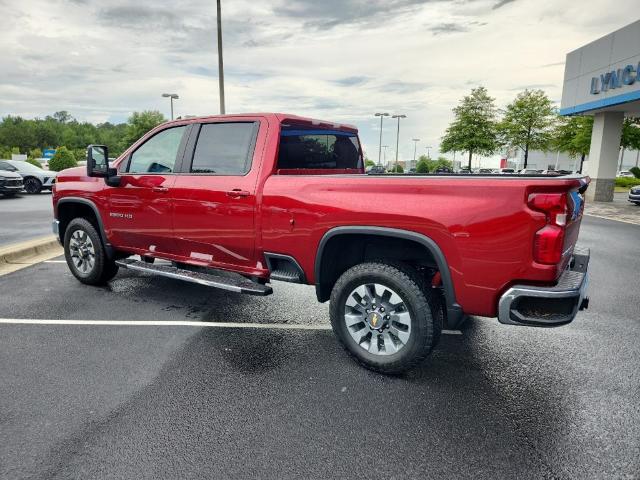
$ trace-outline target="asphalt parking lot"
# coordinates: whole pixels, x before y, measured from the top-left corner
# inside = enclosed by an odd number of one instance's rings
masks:
[[[360,368],[346,357],[327,328],[327,305],[316,303],[313,288],[276,282],[271,298],[243,296],[123,271],[104,289],[79,285],[60,258],[0,277],[0,478],[369,478],[638,478],[640,467],[640,319],[638,314],[639,226],[585,216],[580,244],[591,248],[591,307],[572,324],[555,330],[500,326],[493,319],[471,318],[461,332],[450,332],[423,366],[401,377],[385,377]],[[262,324],[268,328],[220,328],[217,323]],[[136,324],[94,324],[90,321],[140,321]],[[13,319],[41,320],[42,324],[19,324]]]
[[[53,214],[51,192],[44,191],[39,194],[32,195],[24,194],[9,198],[0,195],[0,246],[16,243],[52,234],[51,225]]]

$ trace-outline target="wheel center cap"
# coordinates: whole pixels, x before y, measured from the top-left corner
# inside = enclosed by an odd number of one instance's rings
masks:
[[[378,312],[375,311],[368,314],[367,318],[367,322],[371,328],[375,329],[379,329],[383,326],[384,322],[384,319],[382,315]]]

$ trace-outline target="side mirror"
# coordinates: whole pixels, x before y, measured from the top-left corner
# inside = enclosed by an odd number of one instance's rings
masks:
[[[87,149],[87,175],[90,177],[99,177],[106,178],[110,176],[108,160],[108,150],[106,145],[89,145]]]

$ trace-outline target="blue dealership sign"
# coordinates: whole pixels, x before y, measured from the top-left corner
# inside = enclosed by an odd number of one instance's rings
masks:
[[[55,149],[44,149],[43,152],[43,158],[45,158],[49,159],[53,157],[55,155],[56,151]]]

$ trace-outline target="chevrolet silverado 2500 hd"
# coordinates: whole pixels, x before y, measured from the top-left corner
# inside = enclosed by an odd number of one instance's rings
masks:
[[[506,325],[556,326],[568,323],[588,304],[586,293],[589,252],[576,246],[589,178],[577,176],[552,177],[535,175],[365,175],[362,150],[355,127],[282,114],[245,114],[183,119],[162,124],[145,135],[110,165],[106,146],[89,145],[87,167],[62,171],[53,189],[54,229],[62,243],[69,268],[78,281],[94,285],[110,281],[121,267],[248,294],[267,295],[272,292],[270,281],[277,280],[314,285],[319,302],[330,300],[330,318],[335,333],[348,352],[363,365],[380,372],[397,373],[415,365],[433,349],[443,328],[456,328],[467,314],[494,317]]]

